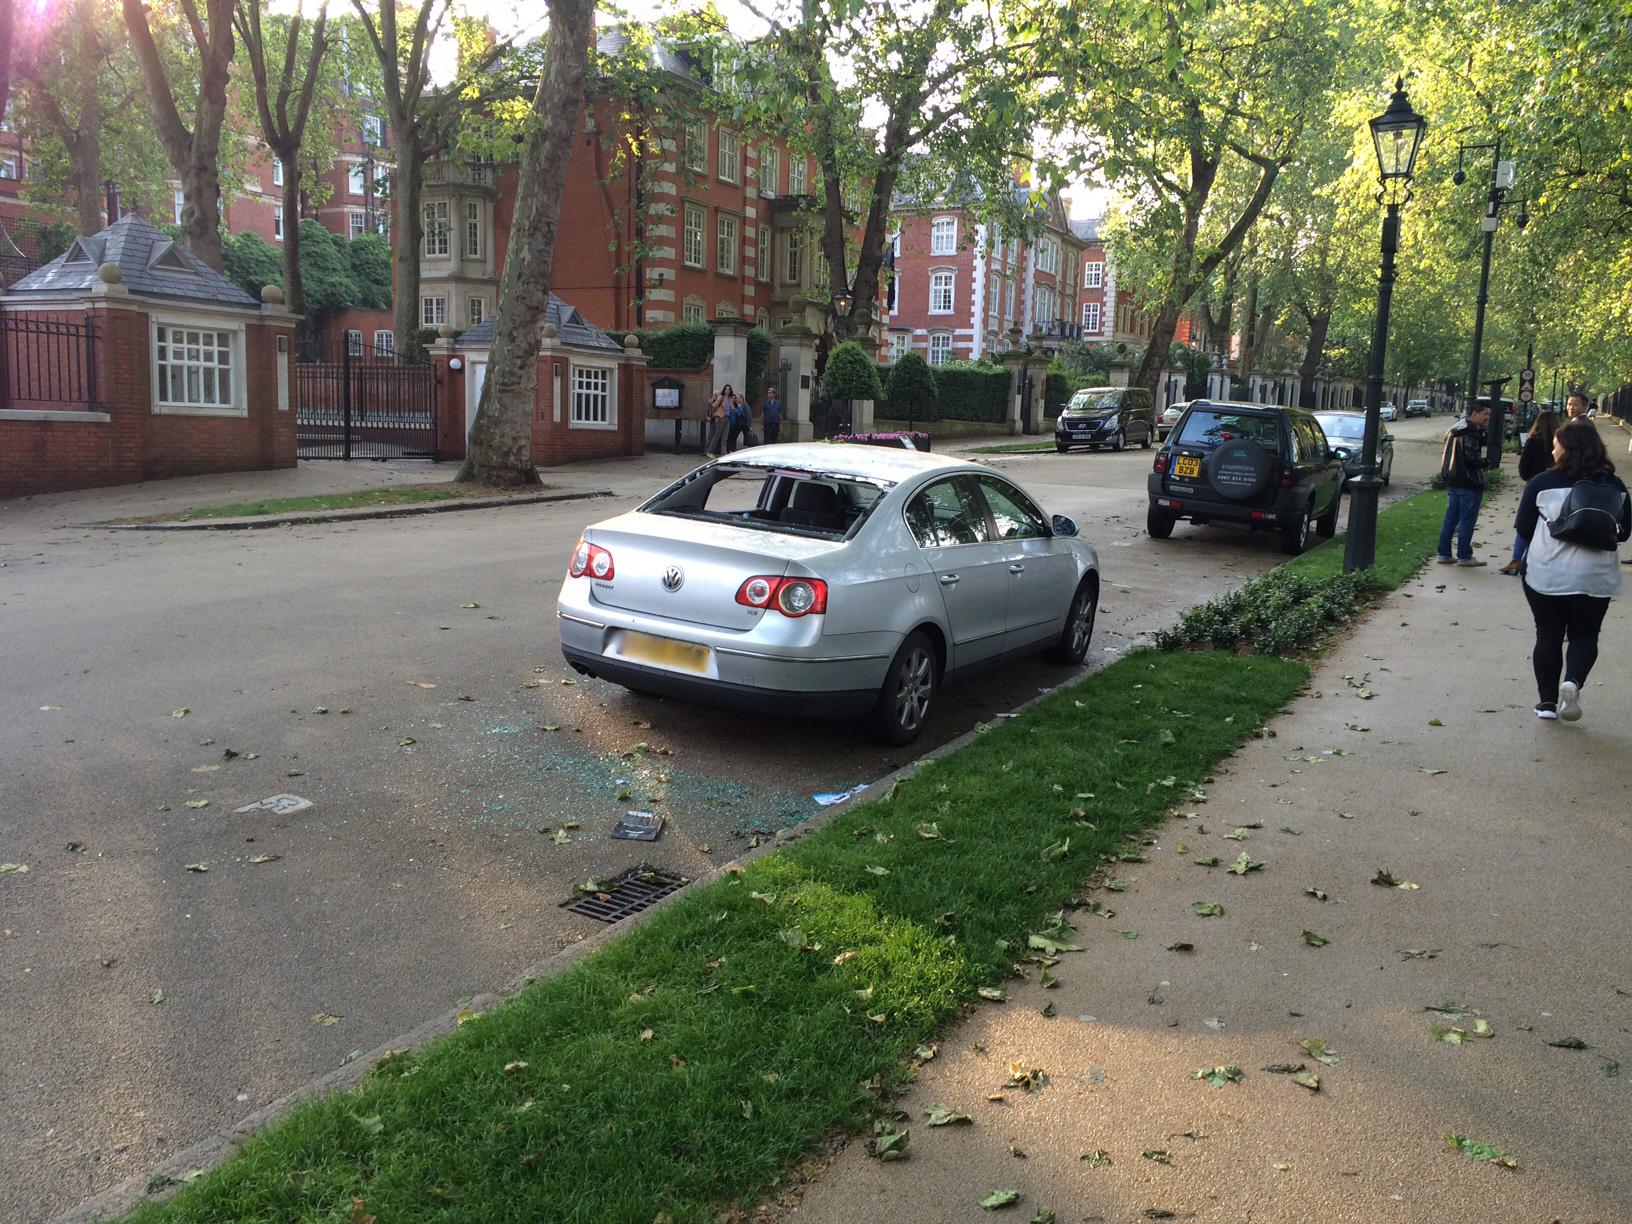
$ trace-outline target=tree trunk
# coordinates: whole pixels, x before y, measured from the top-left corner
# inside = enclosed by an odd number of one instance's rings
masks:
[[[14,22],[13,0],[0,0],[0,115],[6,114],[11,90],[12,74],[12,58],[15,53]]]
[[[1157,394],[1161,373],[1165,370],[1182,308],[1182,303],[1169,299],[1159,311],[1154,322],[1141,363],[1131,385],[1143,387]]]
[[[301,317],[297,323],[296,344],[306,343],[310,335],[310,328],[305,316],[304,290],[300,266],[300,248],[301,170],[297,151],[278,159],[283,171],[283,185],[281,191],[284,230],[282,261],[284,302],[288,310]]]
[[[1315,408],[1315,381],[1324,353],[1325,344],[1331,321],[1331,311],[1327,309],[1308,316],[1309,332],[1304,354],[1300,367],[1300,406],[1310,409]]]
[[[583,109],[587,53],[591,38],[595,0],[548,0],[550,35],[518,179],[518,210],[507,253],[486,377],[465,460],[456,480],[510,487],[539,482],[532,452],[532,418],[536,396],[541,331],[549,300],[554,250],[574,133]]]
[[[100,140],[96,130],[78,132],[62,142],[70,163],[70,182],[76,209],[76,221],[81,233],[87,235],[97,233],[103,226],[103,182]]]
[[[423,169],[417,127],[402,117],[394,116],[393,151],[396,160],[392,182],[392,234],[394,258],[393,309],[396,352],[410,358],[417,353],[416,334],[420,328],[420,255],[423,243],[423,227],[420,209]]]

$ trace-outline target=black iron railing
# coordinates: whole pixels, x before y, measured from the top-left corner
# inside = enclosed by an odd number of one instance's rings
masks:
[[[437,458],[436,371],[429,363],[412,363],[365,346],[361,350],[342,339],[319,352],[306,350],[297,364],[299,400],[296,422],[298,454],[303,459],[352,459]]]
[[[0,311],[0,408],[91,409],[99,406],[96,376],[96,327],[91,315],[78,320],[37,315],[28,312]]]

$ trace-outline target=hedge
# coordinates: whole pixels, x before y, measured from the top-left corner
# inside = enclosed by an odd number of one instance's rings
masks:
[[[654,367],[672,369],[700,369],[711,364],[714,351],[714,331],[705,323],[684,323],[660,329],[636,332],[640,346]]]

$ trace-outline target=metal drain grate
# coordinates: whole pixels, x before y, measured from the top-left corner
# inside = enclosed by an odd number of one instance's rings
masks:
[[[690,883],[689,879],[651,868],[643,864],[629,870],[597,892],[583,894],[563,904],[563,908],[605,923],[612,923],[646,908]]]

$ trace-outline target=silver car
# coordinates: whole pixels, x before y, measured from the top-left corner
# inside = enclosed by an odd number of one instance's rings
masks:
[[[1158,436],[1160,440],[1165,441],[1188,407],[1190,402],[1186,401],[1172,404],[1162,412],[1158,418]]]
[[[792,716],[869,716],[877,736],[892,744],[909,743],[921,733],[941,683],[1007,659],[1042,652],[1066,664],[1081,663],[1091,639],[1100,584],[1098,556],[1069,518],[1047,516],[1019,486],[983,465],[904,450],[841,443],[758,446],[709,463],[675,482],[635,510],[589,526],[576,547],[557,605],[563,654],[575,670],[645,692]]]

